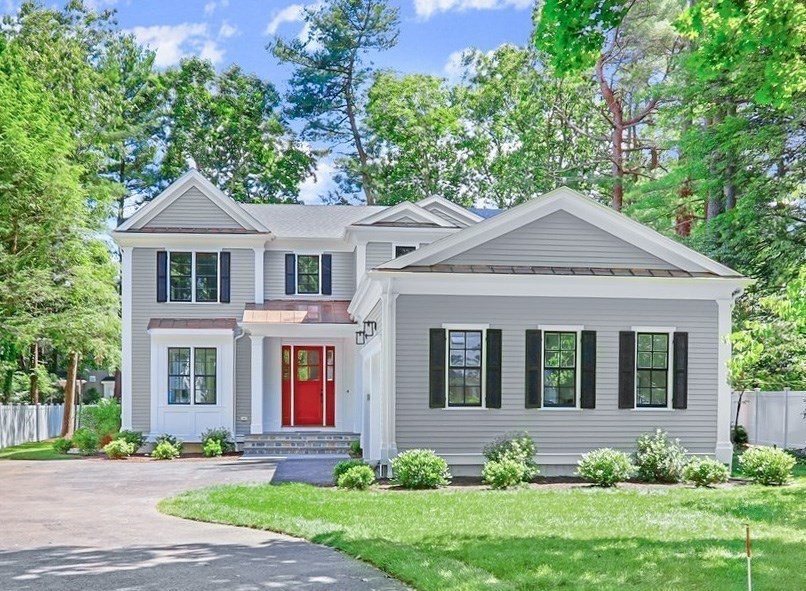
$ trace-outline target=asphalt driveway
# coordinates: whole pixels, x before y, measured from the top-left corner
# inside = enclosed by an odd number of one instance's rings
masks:
[[[81,461],[0,461],[0,590],[5,591],[33,590],[66,591],[205,591],[209,590],[252,591],[271,589],[318,590],[399,590],[405,587],[373,568],[330,549],[282,535],[241,528],[188,521],[158,513],[156,503],[162,498],[188,489],[228,483],[270,481],[275,475],[277,461],[225,459],[157,462],[87,460]]]

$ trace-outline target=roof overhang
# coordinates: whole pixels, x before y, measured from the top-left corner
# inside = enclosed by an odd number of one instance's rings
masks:
[[[449,228],[455,226],[451,222],[409,201],[404,201],[393,206],[368,216],[351,225],[350,227],[361,226],[371,226],[377,224],[390,224],[402,218],[411,218],[427,227],[438,227]],[[417,227],[417,224],[403,224],[405,228]]]
[[[111,236],[120,247],[181,248],[191,249],[208,248],[262,248],[273,239],[271,234],[231,234],[189,233],[185,232],[175,233],[144,233],[133,231],[116,231],[111,231]]]
[[[433,195],[415,203],[423,209],[430,210],[429,208],[436,208],[448,215],[449,215],[463,226],[468,226],[482,221],[484,218],[472,212],[449,200],[437,195]]]

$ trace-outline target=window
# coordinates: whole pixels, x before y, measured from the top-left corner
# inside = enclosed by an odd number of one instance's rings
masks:
[[[297,255],[297,293],[304,294],[320,294],[320,257],[317,255]]]
[[[170,252],[169,284],[170,302],[217,302],[219,298],[219,276],[218,253]]]
[[[296,352],[297,360],[297,374],[296,378],[298,382],[315,381],[319,381],[321,378],[320,370],[321,366],[320,354],[320,350],[315,348],[298,348]]]
[[[480,407],[482,403],[482,352],[483,330],[448,330],[448,407]]]
[[[335,358],[335,354],[334,349],[328,347],[326,355],[326,379],[329,383],[334,380]]]
[[[168,404],[175,405],[188,405],[192,404],[203,405],[217,404],[216,370],[216,348],[208,348],[174,347],[168,349]],[[193,395],[191,398],[191,383],[193,388]]]
[[[664,408],[668,406],[669,354],[669,333],[642,333],[638,332],[636,336],[637,350],[636,358],[637,388],[636,407],[659,407]]]
[[[544,331],[543,393],[543,407],[576,407],[577,393],[577,348],[578,336],[576,332],[552,331]]]
[[[394,253],[395,258],[397,258],[405,255],[416,250],[417,248],[416,246],[402,245],[396,245]]]

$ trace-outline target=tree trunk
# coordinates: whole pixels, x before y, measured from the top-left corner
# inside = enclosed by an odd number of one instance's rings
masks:
[[[76,387],[78,368],[78,364],[80,355],[76,352],[70,352],[68,362],[68,367],[65,388],[64,408],[61,435],[63,437],[71,437],[74,431],[74,418],[76,394]]]
[[[346,82],[349,88],[345,98],[347,115],[354,144],[361,168],[360,173],[362,188],[365,194],[366,201],[367,205],[374,205],[376,201],[372,185],[371,178],[368,172],[368,158],[364,148],[357,122],[355,111],[355,102],[352,90],[353,79],[351,75]]]
[[[737,192],[735,183],[736,167],[736,155],[733,150],[728,149],[725,155],[727,162],[725,169],[725,183],[723,187],[724,203],[725,212],[734,209],[736,205],[736,196]],[[736,111],[736,103],[731,101],[727,108],[727,117],[735,117]]]
[[[30,395],[32,403],[35,405],[39,405],[39,391],[38,376],[39,354],[39,344],[37,340],[33,346],[33,359],[30,377]]]
[[[679,199],[679,203],[675,213],[675,231],[678,236],[682,237],[686,237],[690,236],[694,219],[689,206],[688,201],[692,194],[690,179],[686,179],[680,186],[678,191]]]
[[[616,212],[621,212],[623,203],[624,190],[623,147],[623,128],[617,126],[613,128],[612,137],[612,170],[614,185],[613,184],[612,201],[611,206]]]
[[[744,392],[744,390],[740,390],[737,404],[735,420],[734,425],[734,429],[739,426],[739,418],[742,401]]]

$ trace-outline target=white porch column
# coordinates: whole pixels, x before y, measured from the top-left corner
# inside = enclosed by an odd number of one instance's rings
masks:
[[[263,400],[264,396],[263,363],[264,357],[263,352],[263,348],[265,337],[256,335],[250,335],[251,347],[251,417],[250,434],[259,434],[263,433]]]
[[[382,340],[381,363],[382,384],[381,389],[382,398],[381,411],[381,461],[385,463],[394,458],[397,454],[395,414],[396,396],[395,362],[396,308],[397,293],[393,293],[391,279],[385,287],[382,299],[382,330],[380,335]]]
[[[733,449],[730,434],[731,396],[731,390],[728,378],[728,370],[727,366],[731,353],[731,346],[728,337],[731,332],[731,316],[733,304],[733,300],[717,300],[718,310],[718,336],[719,340],[718,347],[717,422],[717,439],[715,453],[716,459],[727,464],[732,463]]]
[[[131,246],[121,247],[122,255],[122,263],[121,267],[122,277],[122,348],[121,371],[121,417],[122,429],[132,429],[132,371],[133,367],[132,356],[132,258],[133,250]]]

